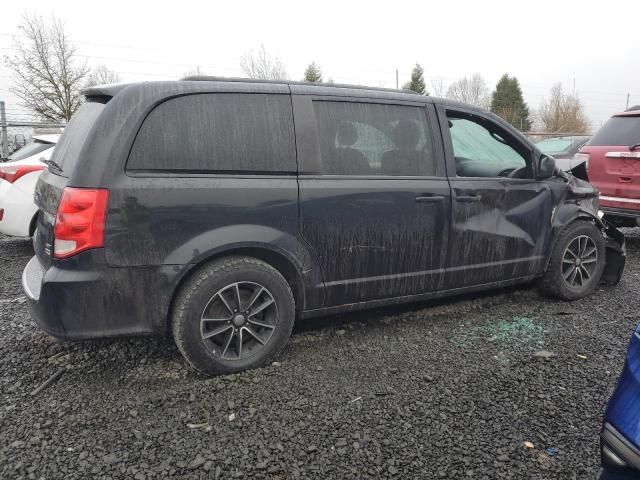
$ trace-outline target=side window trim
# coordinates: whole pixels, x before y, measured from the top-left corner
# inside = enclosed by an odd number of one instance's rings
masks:
[[[441,138],[437,133],[437,118],[431,103],[417,102],[364,97],[292,94],[293,113],[296,136],[296,150],[298,162],[299,175],[312,178],[353,179],[397,180],[405,178],[410,179],[425,179],[446,178],[444,155]],[[342,102],[416,107],[422,110],[428,138],[431,142],[434,172],[432,175],[335,175],[323,173],[319,140],[319,130],[313,105],[313,101]]]
[[[451,108],[447,108],[443,105],[437,105],[436,110],[444,148],[447,176],[451,178],[460,178],[471,179],[480,181],[485,180],[493,180],[498,179],[516,181],[514,182],[530,181],[536,178],[536,167],[531,148],[520,141],[489,117],[480,113],[457,107]],[[529,160],[532,164],[532,171],[534,175],[532,179],[523,179],[504,177],[458,177],[456,171],[455,160],[455,156],[453,148],[453,143],[448,124],[447,110],[464,115],[478,117],[486,121],[494,124],[503,131],[507,133],[509,138],[511,138],[515,141],[521,143],[522,147],[529,153]]]

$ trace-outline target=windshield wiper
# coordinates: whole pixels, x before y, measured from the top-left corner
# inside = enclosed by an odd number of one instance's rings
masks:
[[[632,151],[639,147],[640,147],[640,143],[635,143],[637,144],[634,144],[629,147],[630,151]]]
[[[63,173],[63,170],[61,166],[59,165],[54,161],[50,159],[48,160],[43,160],[44,163],[51,167],[52,167],[57,170],[61,173]]]

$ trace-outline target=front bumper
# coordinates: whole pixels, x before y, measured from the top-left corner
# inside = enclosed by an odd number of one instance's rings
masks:
[[[112,268],[104,265],[102,249],[85,251],[71,259],[56,262],[48,268],[43,267],[37,257],[33,257],[26,266],[22,276],[23,289],[31,315],[38,326],[47,333],[58,338],[70,340],[161,333],[166,332],[170,303],[177,276],[175,269],[169,266],[122,268]]]
[[[626,243],[624,234],[614,226],[608,223],[604,222],[604,227],[606,254],[606,261],[602,279],[604,283],[615,285],[620,281],[623,273],[626,261]]]
[[[635,478],[640,479],[640,410],[637,406],[640,395],[640,333],[637,329],[631,338],[623,371],[613,395],[609,401],[604,417],[604,424],[601,436],[602,465],[605,470],[611,474],[623,474],[628,476],[620,478]]]
[[[640,450],[628,440],[609,423],[605,423],[601,433],[601,462],[604,469],[599,480],[625,480],[640,479]]]

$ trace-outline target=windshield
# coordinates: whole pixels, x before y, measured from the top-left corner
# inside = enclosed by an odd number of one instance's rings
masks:
[[[604,146],[631,146],[640,143],[640,116],[620,116],[610,118],[598,131],[587,145]]]
[[[12,154],[8,157],[7,162],[22,160],[27,158],[38,154],[43,152],[48,149],[53,147],[54,144],[37,140],[27,144]]]
[[[540,150],[542,152],[549,155],[565,152],[571,148],[572,142],[572,138],[551,138],[536,143],[536,145]]]

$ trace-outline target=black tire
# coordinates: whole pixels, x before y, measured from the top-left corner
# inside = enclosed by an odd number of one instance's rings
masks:
[[[560,234],[553,248],[547,268],[539,284],[541,292],[546,295],[570,301],[580,299],[591,294],[600,282],[605,266],[605,242],[601,231],[591,222],[579,220],[568,225]],[[584,248],[582,256],[578,253],[575,257],[576,246],[588,243],[589,247]],[[595,251],[589,255],[585,255],[591,252],[594,247]],[[595,262],[595,267],[590,266]]]
[[[283,350],[290,336],[295,319],[295,305],[290,286],[280,273],[268,264],[253,257],[233,256],[214,261],[195,271],[181,288],[175,300],[172,315],[172,329],[175,342],[179,350],[193,368],[207,375],[229,374],[264,365],[271,361]],[[234,301],[243,310],[235,313]],[[249,305],[253,299],[257,307]],[[243,346],[243,340],[247,340],[247,346]],[[264,305],[268,305],[262,310],[258,309]],[[252,310],[260,313],[251,314]]]

